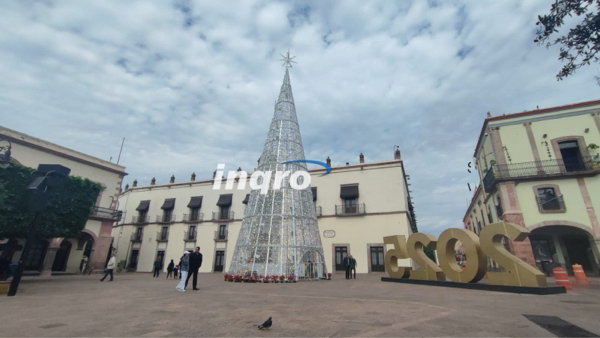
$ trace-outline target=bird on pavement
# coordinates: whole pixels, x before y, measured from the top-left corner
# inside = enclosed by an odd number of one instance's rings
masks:
[[[259,325],[258,324],[258,329],[267,329],[271,327],[272,323],[272,319],[270,316],[263,324]]]

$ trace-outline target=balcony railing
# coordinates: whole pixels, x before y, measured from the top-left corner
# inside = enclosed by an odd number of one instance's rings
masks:
[[[90,215],[90,217],[95,218],[106,219],[116,221],[120,221],[122,217],[122,211],[105,208],[99,207],[94,207]]]
[[[142,242],[143,238],[143,233],[139,233],[135,232],[131,234],[131,241],[134,242]]]
[[[195,242],[196,241],[197,233],[195,232],[184,231],[184,241],[188,242],[189,241]]]
[[[483,179],[484,188],[487,193],[492,192],[498,182],[509,180],[520,180],[536,178],[547,178],[600,173],[600,164],[596,163],[592,157],[585,157],[580,161],[575,161],[565,162],[561,159],[525,162],[511,164],[495,165],[487,171]]]
[[[202,222],[204,217],[204,215],[203,213],[199,213],[197,214],[183,214],[183,219],[181,219],[185,222]]]
[[[156,223],[172,223],[176,221],[176,215],[174,214],[170,215],[157,215],[156,218]]]
[[[220,232],[216,230],[215,229],[214,235],[215,233],[214,240],[218,242],[219,241],[227,241],[228,236],[228,232],[226,229],[224,232]]]
[[[233,220],[234,218],[234,212],[223,213],[221,212],[213,212],[212,215],[212,219],[213,221],[222,220]]]
[[[363,203],[361,204],[357,204],[352,206],[340,205],[336,205],[336,215],[340,216],[347,215],[362,215],[366,214],[365,208],[365,204]]]
[[[538,196],[537,199],[538,208],[540,212],[565,212],[566,210],[564,200],[562,195],[558,196]]]
[[[143,217],[137,216],[133,216],[132,219],[132,223],[142,224],[147,223],[149,223],[149,216],[141,216]]]
[[[162,231],[158,231],[160,232],[157,232],[156,241],[159,242],[167,242],[169,236],[168,231],[165,233],[162,232]]]
[[[315,209],[316,215],[317,217],[321,217],[322,215],[322,207],[320,206],[316,206]]]

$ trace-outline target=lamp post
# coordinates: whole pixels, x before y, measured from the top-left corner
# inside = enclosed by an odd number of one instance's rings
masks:
[[[40,164],[35,172],[45,175],[34,179],[26,189],[26,193],[28,198],[28,207],[30,211],[34,213],[34,217],[28,230],[28,235],[19,260],[16,273],[13,277],[7,296],[15,296],[24,270],[24,264],[29,255],[30,249],[36,239],[37,231],[37,223],[41,211],[45,208],[48,197],[46,193],[47,189],[61,184],[62,179],[68,177],[70,169],[61,165],[55,164]]]

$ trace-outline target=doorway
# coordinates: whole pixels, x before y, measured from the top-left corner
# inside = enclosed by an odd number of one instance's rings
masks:
[[[578,142],[573,140],[573,141],[560,142],[558,144],[562,157],[566,172],[579,171],[584,170],[583,160],[579,149]]]
[[[139,250],[137,249],[133,249],[131,253],[130,263],[129,264],[129,268],[136,269],[137,269],[137,266],[139,254]]]
[[[72,245],[70,241],[64,239],[61,243],[59,249],[56,253],[54,261],[52,267],[52,271],[65,271],[66,269],[69,256]]]
[[[590,243],[587,236],[581,235],[567,235],[562,237],[563,242],[565,246],[570,264],[567,265],[567,269],[569,273],[572,273],[572,265],[577,264],[581,265],[587,276],[596,274],[592,265],[592,261],[593,257],[591,251]]]
[[[371,246],[370,249],[371,271],[372,272],[385,272],[383,247],[381,246]]]
[[[224,268],[224,251],[218,250],[215,255],[214,270],[214,272],[222,272]]]
[[[39,240],[34,244],[32,245],[29,251],[28,256],[24,262],[24,270],[33,271],[38,271],[42,269],[43,265],[49,243],[45,240]]]

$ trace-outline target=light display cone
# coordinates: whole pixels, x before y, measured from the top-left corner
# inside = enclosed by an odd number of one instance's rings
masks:
[[[301,162],[282,164],[287,161],[305,159],[303,147],[289,77],[289,69],[286,68],[284,79],[259,163],[258,171],[272,172],[268,192],[262,195],[260,190],[252,190],[247,206],[228,273],[235,275],[250,276],[292,276],[296,279],[312,279],[325,277],[326,269],[314,202],[310,185],[302,190],[291,188],[288,176],[283,180],[279,189],[274,189],[276,171],[293,173],[300,170],[307,171],[306,164]]]

